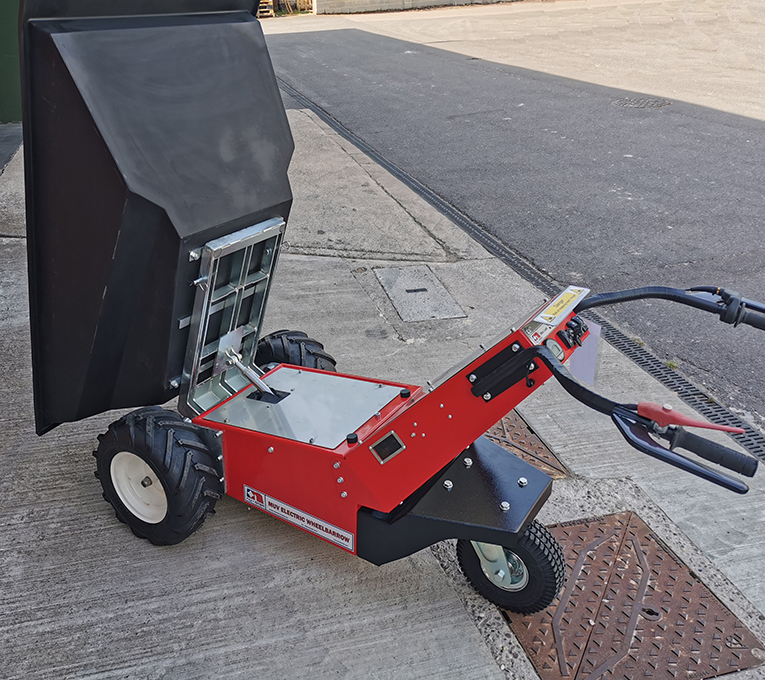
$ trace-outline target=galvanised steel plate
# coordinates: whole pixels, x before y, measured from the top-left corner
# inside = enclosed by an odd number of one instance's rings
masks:
[[[659,542],[644,522],[635,513],[626,513],[557,524],[549,528],[562,545],[566,556],[568,581],[558,600],[545,611],[528,617],[507,612],[509,623],[542,679],[596,680],[600,678],[634,680],[645,678],[676,680],[701,680],[759,665],[763,660],[762,644],[689,570],[680,560]]]
[[[486,433],[485,436],[517,456],[541,470],[554,479],[561,479],[567,476],[568,472],[564,465],[557,459],[553,453],[529,427],[516,411],[511,411]]]

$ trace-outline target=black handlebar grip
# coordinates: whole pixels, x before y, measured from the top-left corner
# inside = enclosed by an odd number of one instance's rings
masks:
[[[765,330],[765,315],[764,315],[749,311],[745,311],[742,317],[741,322],[752,326],[761,330]]]
[[[705,459],[733,471],[749,477],[753,477],[757,469],[759,461],[757,459],[706,439],[678,427],[671,440],[671,448],[680,447],[692,452]]]

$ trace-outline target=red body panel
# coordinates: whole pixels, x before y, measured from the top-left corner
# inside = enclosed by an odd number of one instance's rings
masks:
[[[486,351],[435,389],[400,386],[412,390],[409,399],[395,399],[355,431],[360,439],[356,444],[342,443],[334,450],[207,420],[217,407],[193,420],[199,425],[223,431],[224,468],[227,494],[246,503],[245,485],[271,498],[270,506],[250,497],[249,502],[354,553],[356,544],[338,535],[347,532],[355,535],[358,508],[363,506],[388,513],[419,488],[501,418],[552,376],[543,364],[534,371],[534,384],[529,388],[523,379],[488,402],[473,395],[467,375],[516,341],[525,349],[533,345],[522,330],[517,330]],[[394,430],[407,448],[381,464],[369,447]],[[353,379],[399,386],[393,383],[349,376]],[[574,315],[570,312],[558,327],[562,327]],[[313,520],[322,520],[332,526],[328,528]],[[566,349],[566,359],[574,351]],[[296,509],[312,517],[303,517]]]

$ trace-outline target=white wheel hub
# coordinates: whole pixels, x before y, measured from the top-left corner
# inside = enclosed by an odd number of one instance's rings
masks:
[[[130,452],[123,451],[116,454],[111,462],[110,471],[112,483],[120,499],[129,511],[139,519],[149,524],[157,524],[165,518],[168,506],[166,494],[162,485],[152,468],[140,457]]]
[[[491,583],[504,590],[513,592],[521,590],[528,584],[528,571],[523,561],[513,552],[502,546],[480,542],[470,541],[478,556],[482,570]]]

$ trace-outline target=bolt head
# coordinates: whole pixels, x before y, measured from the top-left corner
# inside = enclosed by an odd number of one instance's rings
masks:
[[[487,401],[491,400],[492,396],[491,394],[487,392],[483,395],[483,399],[486,401]]]
[[[340,463],[339,462],[335,462],[333,466],[336,470],[337,469],[340,467]]]
[[[150,477],[146,476],[141,482],[142,487],[146,488],[152,485],[152,481]]]
[[[445,480],[443,484],[443,485],[445,489],[450,490],[453,488],[453,484],[452,481],[448,480]]]
[[[274,452],[274,448],[272,447],[268,447],[267,451],[268,453],[272,453]]]
[[[521,349],[521,345],[517,342],[512,344],[511,349],[514,353],[519,351]]]
[[[477,378],[474,374],[470,374],[468,377],[469,382],[473,383],[476,382]]]
[[[505,512],[509,511],[510,507],[510,503],[506,501],[504,501],[500,503],[500,509],[504,512]]]
[[[342,498],[346,498],[348,494],[346,494],[348,493],[344,491],[340,494]]]
[[[500,569],[494,572],[495,579],[497,582],[501,582],[504,578],[505,574],[504,570]]]
[[[523,487],[527,486],[528,482],[528,480],[524,477],[520,477],[517,482],[519,487]]]
[[[473,462],[472,458],[468,457],[466,457],[463,461],[464,464],[466,468],[470,468],[472,466]]]

